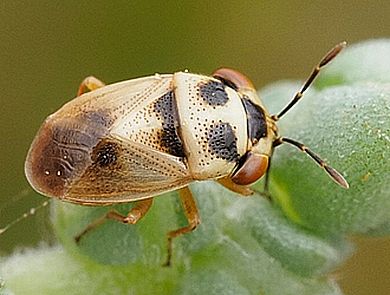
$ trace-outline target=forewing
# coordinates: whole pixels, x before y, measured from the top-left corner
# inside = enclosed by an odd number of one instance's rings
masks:
[[[172,89],[172,74],[165,74],[161,75],[157,74],[156,75],[119,82],[112,84],[84,94],[72,100],[63,106],[59,111],[54,114],[57,117],[74,117],[78,115],[85,116],[85,114],[99,112],[110,116],[111,122],[115,124],[119,120],[136,111],[155,99],[155,97],[159,97]]]
[[[75,177],[69,185],[69,189],[64,197],[67,201],[88,204],[103,204],[127,202],[143,199],[149,197],[185,186],[192,180],[187,168],[182,158],[173,156],[117,136],[110,136],[102,140],[92,151],[91,163],[79,177]]]

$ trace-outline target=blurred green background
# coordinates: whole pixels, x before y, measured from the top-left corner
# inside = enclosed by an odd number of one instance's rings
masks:
[[[43,198],[32,192],[25,179],[23,168],[25,155],[36,132],[45,117],[75,96],[80,80],[89,75],[94,75],[108,83],[155,73],[166,73],[187,69],[193,72],[208,74],[218,67],[227,66],[238,69],[252,78],[255,85],[260,88],[275,80],[304,78],[323,54],[335,44],[343,40],[353,43],[370,38],[390,37],[390,1],[382,1],[239,1],[48,1],[4,1],[0,2],[0,132],[1,136],[0,155],[0,225],[5,225],[33,206],[42,202]],[[359,246],[355,256],[348,261],[346,266],[334,274],[346,294],[390,294],[390,239],[364,239],[354,238]],[[47,219],[47,211],[42,211],[35,217],[27,219],[0,237],[0,254],[5,255],[22,246],[35,246],[42,240],[53,241]]]

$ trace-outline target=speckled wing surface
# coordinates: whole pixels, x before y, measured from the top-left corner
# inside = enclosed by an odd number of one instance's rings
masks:
[[[48,117],[42,126],[30,150],[26,163],[26,174],[34,188],[41,193],[68,201],[95,205],[139,200],[187,185],[191,180],[184,162],[183,150],[177,134],[177,119],[174,111],[172,75],[156,75],[112,84],[88,93],[76,98],[63,106],[59,111]]]

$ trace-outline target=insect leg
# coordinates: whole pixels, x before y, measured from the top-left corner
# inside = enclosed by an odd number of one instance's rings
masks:
[[[245,185],[240,185],[233,182],[230,177],[222,177],[224,178],[217,179],[217,182],[224,186],[226,188],[234,192],[244,196],[248,196],[253,194],[253,190],[247,186]]]
[[[335,46],[334,48],[330,50],[314,68],[309,76],[303,85],[300,91],[298,91],[288,105],[283,108],[277,115],[273,115],[272,118],[273,120],[277,121],[288,111],[302,98],[304,93],[307,89],[312,83],[319,73],[322,67],[323,67],[336,57],[341,51],[342,49],[346,47],[346,42],[344,41]]]
[[[172,243],[173,239],[179,236],[194,230],[200,222],[200,219],[196,203],[190,190],[188,187],[186,187],[179,190],[179,194],[182,205],[189,224],[186,226],[173,231],[168,232],[168,238],[167,240],[168,244],[167,255],[167,259],[163,266],[170,266],[171,262],[172,254]]]
[[[281,138],[276,139],[274,143],[274,147],[275,147],[283,143],[287,143],[296,147],[307,154],[310,158],[314,160],[318,165],[326,171],[326,172],[331,178],[333,180],[342,187],[345,188],[349,188],[349,184],[348,183],[340,173],[326,163],[316,154],[303,144],[291,139],[283,137],[279,137]]]
[[[77,244],[83,236],[103,223],[109,219],[115,220],[127,224],[134,224],[138,222],[147,212],[151,206],[153,201],[152,198],[141,200],[142,201],[137,201],[134,206],[129,212],[126,216],[121,214],[115,210],[111,210],[101,217],[97,219],[91,223],[82,231],[78,235],[74,237]]]
[[[102,87],[106,84],[93,76],[88,76],[82,81],[79,87],[77,94],[77,96],[79,96],[85,93]]]

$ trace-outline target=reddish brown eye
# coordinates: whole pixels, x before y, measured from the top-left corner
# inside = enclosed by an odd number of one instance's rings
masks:
[[[250,79],[243,74],[235,70],[227,68],[220,68],[213,72],[212,76],[222,81],[224,84],[237,90],[244,88],[247,89],[253,89],[255,88],[253,84]]]
[[[269,161],[269,156],[262,154],[256,154],[250,152],[246,157],[245,161],[233,175],[231,178],[234,183],[241,185],[248,185],[255,182],[263,176],[266,172],[268,167]]]

